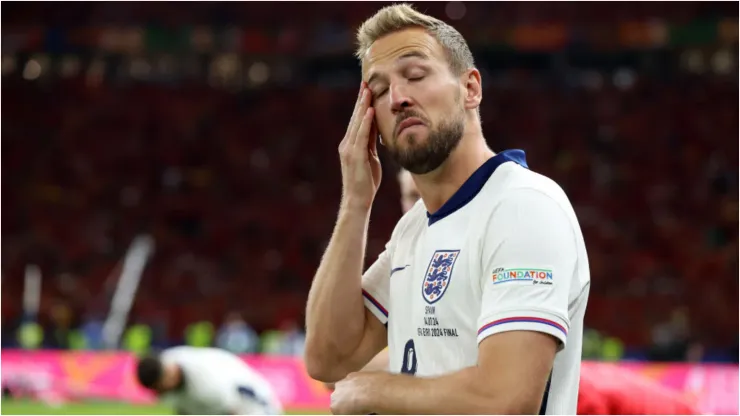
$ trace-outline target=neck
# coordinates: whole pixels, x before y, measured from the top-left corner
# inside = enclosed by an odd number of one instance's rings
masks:
[[[428,212],[433,213],[441,208],[473,173],[496,153],[489,149],[479,127],[470,132],[466,131],[458,145],[443,164],[433,171],[422,175],[412,175],[420,195]]]

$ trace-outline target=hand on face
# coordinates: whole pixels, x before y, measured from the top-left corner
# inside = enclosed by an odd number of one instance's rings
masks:
[[[370,208],[379,187],[382,175],[382,171],[377,151],[377,130],[374,125],[375,112],[371,104],[372,100],[371,93],[364,82],[361,86],[358,99],[346,133],[339,146],[339,150],[343,181],[343,203],[366,209]]]

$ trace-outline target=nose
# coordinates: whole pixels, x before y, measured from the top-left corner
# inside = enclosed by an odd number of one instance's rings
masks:
[[[389,91],[391,102],[391,110],[394,115],[399,113],[412,106],[413,106],[413,101],[403,86],[397,84],[389,86]]]

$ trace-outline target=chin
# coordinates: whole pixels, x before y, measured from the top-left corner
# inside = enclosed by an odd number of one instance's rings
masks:
[[[397,142],[401,148],[406,149],[411,149],[423,146],[427,143],[428,136],[427,134],[413,133],[407,132],[400,136]]]

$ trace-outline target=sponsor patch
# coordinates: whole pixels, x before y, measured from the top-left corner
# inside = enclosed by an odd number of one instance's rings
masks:
[[[553,273],[551,269],[516,268],[500,268],[493,271],[492,276],[492,281],[494,285],[512,282],[527,283],[533,285],[553,285]]]

